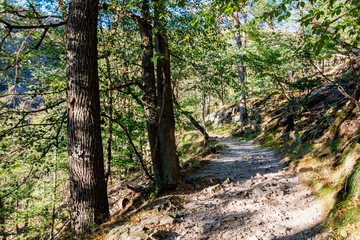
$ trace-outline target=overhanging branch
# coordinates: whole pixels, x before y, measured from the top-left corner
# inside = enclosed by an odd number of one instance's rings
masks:
[[[66,21],[58,22],[59,23],[46,24],[42,23],[38,25],[14,25],[0,18],[0,23],[3,23],[7,28],[11,30],[14,29],[35,29],[42,28],[44,29],[49,28],[53,28],[61,26],[66,25]]]

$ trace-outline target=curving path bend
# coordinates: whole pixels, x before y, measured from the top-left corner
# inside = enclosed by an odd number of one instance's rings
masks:
[[[249,142],[239,142],[228,138],[218,139],[228,146],[219,153],[191,179],[208,179],[212,181],[219,181],[221,183],[190,194],[181,214],[181,221],[174,231],[179,235],[174,239],[197,239],[226,240],[239,239],[244,240],[329,239],[319,234],[321,230],[320,225],[325,216],[322,204],[305,185],[301,183],[299,177],[292,173],[275,153]]]

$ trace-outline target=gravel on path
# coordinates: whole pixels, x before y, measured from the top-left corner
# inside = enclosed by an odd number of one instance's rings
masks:
[[[328,239],[320,236],[321,229],[320,224],[325,216],[322,204],[312,193],[307,186],[301,183],[300,178],[290,171],[282,160],[275,153],[250,142],[241,142],[228,138],[218,139],[228,146],[220,152],[216,154],[214,158],[195,175],[191,176],[192,179],[206,178],[219,184],[202,189],[189,195],[180,216],[180,222],[174,231],[179,235],[174,239],[199,239],[227,240],[238,239],[247,240]]]

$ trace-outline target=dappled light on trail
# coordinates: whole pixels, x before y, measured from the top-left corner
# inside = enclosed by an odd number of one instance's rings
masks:
[[[295,175],[287,168],[287,164],[273,152],[260,147],[251,142],[238,142],[229,138],[224,138],[220,141],[228,146],[213,157],[207,165],[201,168],[200,172],[185,179],[185,182],[195,184],[196,191],[190,195],[182,215],[182,220],[176,232],[180,235],[175,239],[284,239],[323,239],[320,224],[325,215],[321,204],[307,187],[301,183],[299,177]],[[209,184],[200,184],[202,183],[218,183],[217,185]]]

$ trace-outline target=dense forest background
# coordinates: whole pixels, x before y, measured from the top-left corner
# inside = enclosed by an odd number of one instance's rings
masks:
[[[210,124],[211,113],[235,104],[238,115],[226,125],[235,135],[243,137],[260,136],[260,140],[270,143],[270,133],[286,147],[302,153],[314,145],[326,142],[333,151],[328,153],[342,159],[347,154],[357,148],[358,136],[356,129],[350,138],[339,140],[339,130],[344,121],[357,119],[359,111],[360,83],[359,60],[360,24],[359,1],[308,0],[256,1],[228,0],[224,1],[142,0],[98,2],[94,1],[0,0],[0,7],[0,187],[0,239],[53,239],[61,235],[67,227],[79,233],[105,221],[109,215],[107,204],[95,207],[91,202],[107,201],[106,188],[121,182],[126,182],[135,172],[142,179],[161,189],[181,184],[180,170],[185,166],[190,153],[184,146],[193,140],[185,133],[197,131],[208,141],[208,130],[218,130],[220,119],[215,127]],[[356,154],[356,162],[338,178],[337,184],[325,183],[336,195],[339,204],[336,209],[352,209],[339,220],[335,220],[336,210],[330,217],[328,228],[341,227],[350,222],[359,222],[359,208],[356,188],[360,169]],[[309,121],[321,126],[321,131],[314,126],[294,128],[292,123],[302,119],[305,114],[316,110],[311,107],[324,100],[328,96],[334,96],[320,108],[323,112]],[[274,130],[280,126],[290,136],[279,139]],[[263,109],[263,113],[272,108],[269,120],[256,110]],[[275,119],[284,120],[278,124],[268,125]],[[335,168],[343,163],[337,158]]]

